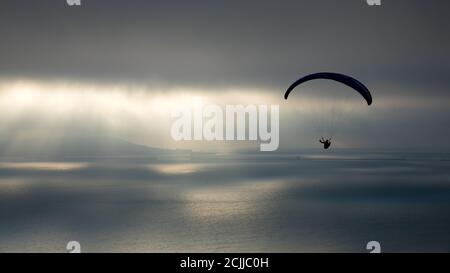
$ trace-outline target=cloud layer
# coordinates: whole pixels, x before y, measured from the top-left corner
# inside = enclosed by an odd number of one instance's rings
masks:
[[[252,103],[280,104],[282,111],[281,147],[309,147],[319,131],[315,130],[318,105],[314,110],[309,90],[335,90],[339,92],[345,89],[325,82],[318,82],[307,86],[301,101],[298,96],[287,102],[281,100],[284,89],[295,79],[310,72],[335,71],[352,75],[364,82],[373,92],[374,106],[346,116],[338,125],[344,133],[340,141],[343,146],[384,147],[430,147],[429,140],[450,133],[448,126],[450,115],[447,105],[449,101],[450,41],[447,27],[450,23],[447,12],[450,7],[449,1],[385,1],[381,7],[370,7],[362,0],[336,1],[332,0],[302,1],[180,1],[176,3],[164,1],[131,1],[107,0],[84,1],[82,7],[68,7],[64,1],[46,1],[6,0],[0,11],[0,69],[2,105],[0,123],[3,136],[15,136],[17,131],[32,130],[29,126],[46,131],[45,120],[59,118],[61,124],[51,127],[67,132],[74,128],[79,131],[107,132],[145,144],[168,145],[168,126],[154,121],[162,116],[136,114],[142,94],[154,101],[166,94],[180,94],[182,90],[220,100],[227,97],[230,103],[245,103],[234,96],[235,92],[259,94],[262,101]],[[9,86],[18,81],[33,81],[47,87],[44,97],[49,98],[61,91],[52,82],[61,82],[77,95],[62,97],[74,107],[64,108],[61,104],[63,114],[49,117],[43,109],[49,109],[42,99],[34,108],[43,110],[37,113],[21,107],[12,110],[7,97],[11,90]],[[79,113],[79,108],[102,99],[106,89],[115,89],[120,108],[108,102],[99,106],[97,110]],[[432,147],[450,146],[433,141]],[[95,91],[85,91],[95,85]]]

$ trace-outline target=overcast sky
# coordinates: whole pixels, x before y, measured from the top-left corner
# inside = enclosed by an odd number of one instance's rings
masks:
[[[118,95],[117,100],[128,100],[131,108],[145,96],[151,100],[162,95],[177,96],[178,92],[197,93],[213,98],[227,90],[247,92],[254,96],[260,94],[258,103],[281,104],[281,148],[299,148],[312,146],[311,140],[317,137],[313,110],[309,115],[295,109],[301,103],[299,95],[287,103],[282,98],[285,89],[292,81],[305,74],[322,71],[331,71],[352,75],[366,84],[373,93],[374,105],[368,109],[358,107],[356,112],[345,115],[346,121],[338,121],[340,139],[335,140],[343,147],[392,148],[450,148],[450,143],[444,139],[449,135],[450,111],[450,2],[446,0],[384,0],[381,7],[369,7],[364,0],[319,0],[267,1],[263,0],[221,1],[82,0],[82,7],[68,7],[64,0],[4,0],[0,10],[0,123],[0,133],[5,138],[11,138],[24,132],[49,131],[50,122],[52,129],[103,132],[111,132],[118,137],[153,146],[171,146],[168,124],[156,124],[153,117],[130,115],[130,110],[121,104],[122,110],[111,109],[111,105],[92,112],[59,109],[59,120],[46,121],[49,105],[42,109],[43,100],[52,100],[51,92],[63,84],[71,95],[72,103],[91,101],[103,99],[95,94],[116,87],[125,97]],[[15,97],[17,109],[11,109],[11,88],[24,81],[40,88],[39,99],[34,101],[38,105],[26,106]],[[327,89],[348,90],[329,83],[318,82],[307,86],[314,90]],[[236,104],[244,103],[230,93],[228,102]],[[113,110],[114,118],[108,115]],[[83,92],[89,87],[91,92]]]

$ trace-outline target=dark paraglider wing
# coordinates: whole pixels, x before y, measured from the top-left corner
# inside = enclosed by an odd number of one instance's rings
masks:
[[[339,82],[348,86],[352,88],[362,95],[367,102],[368,106],[372,104],[372,97],[370,92],[366,86],[359,81],[351,77],[342,74],[326,72],[317,73],[305,76],[306,77],[301,78],[292,84],[287,90],[285,94],[284,98],[287,99],[292,90],[303,83],[309,81],[318,79],[322,79],[333,80]]]

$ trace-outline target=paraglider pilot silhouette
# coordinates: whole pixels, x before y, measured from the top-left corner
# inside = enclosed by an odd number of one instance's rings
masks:
[[[353,89],[361,95],[366,101],[369,106],[372,104],[372,97],[370,92],[366,86],[357,80],[351,77],[342,74],[326,72],[319,73],[311,74],[301,78],[293,83],[287,90],[284,97],[287,101],[290,93],[298,86],[306,82],[313,80],[319,79],[332,80],[343,84]],[[331,145],[331,138],[325,140],[323,137],[318,141],[323,145],[324,149],[329,149]]]
[[[325,140],[323,137],[318,141],[324,145],[324,149],[329,149],[331,145],[331,138]]]

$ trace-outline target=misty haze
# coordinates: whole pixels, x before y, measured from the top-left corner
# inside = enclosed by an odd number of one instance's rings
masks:
[[[82,6],[68,6],[66,1],[4,0],[0,12],[0,252],[66,252],[67,241],[79,241],[84,252],[365,252],[368,241],[380,241],[384,252],[450,252],[450,240],[450,127],[450,37],[448,33],[450,1],[386,0],[380,7],[368,6],[365,0],[207,1],[111,0],[82,1]],[[173,138],[171,128],[176,120],[170,113],[192,106],[193,98],[201,98],[204,104],[226,109],[227,105],[256,105],[279,106],[278,124],[269,120],[267,128],[260,124],[252,129],[275,129],[271,139],[256,138],[248,125],[239,140],[201,139]],[[307,81],[294,90],[287,101],[283,96],[287,88],[299,78],[317,72],[334,72],[352,76],[366,85],[374,99],[371,106],[350,86],[326,80]],[[278,148],[263,152],[261,146],[269,143]],[[226,139],[226,124],[218,122],[222,135]]]

